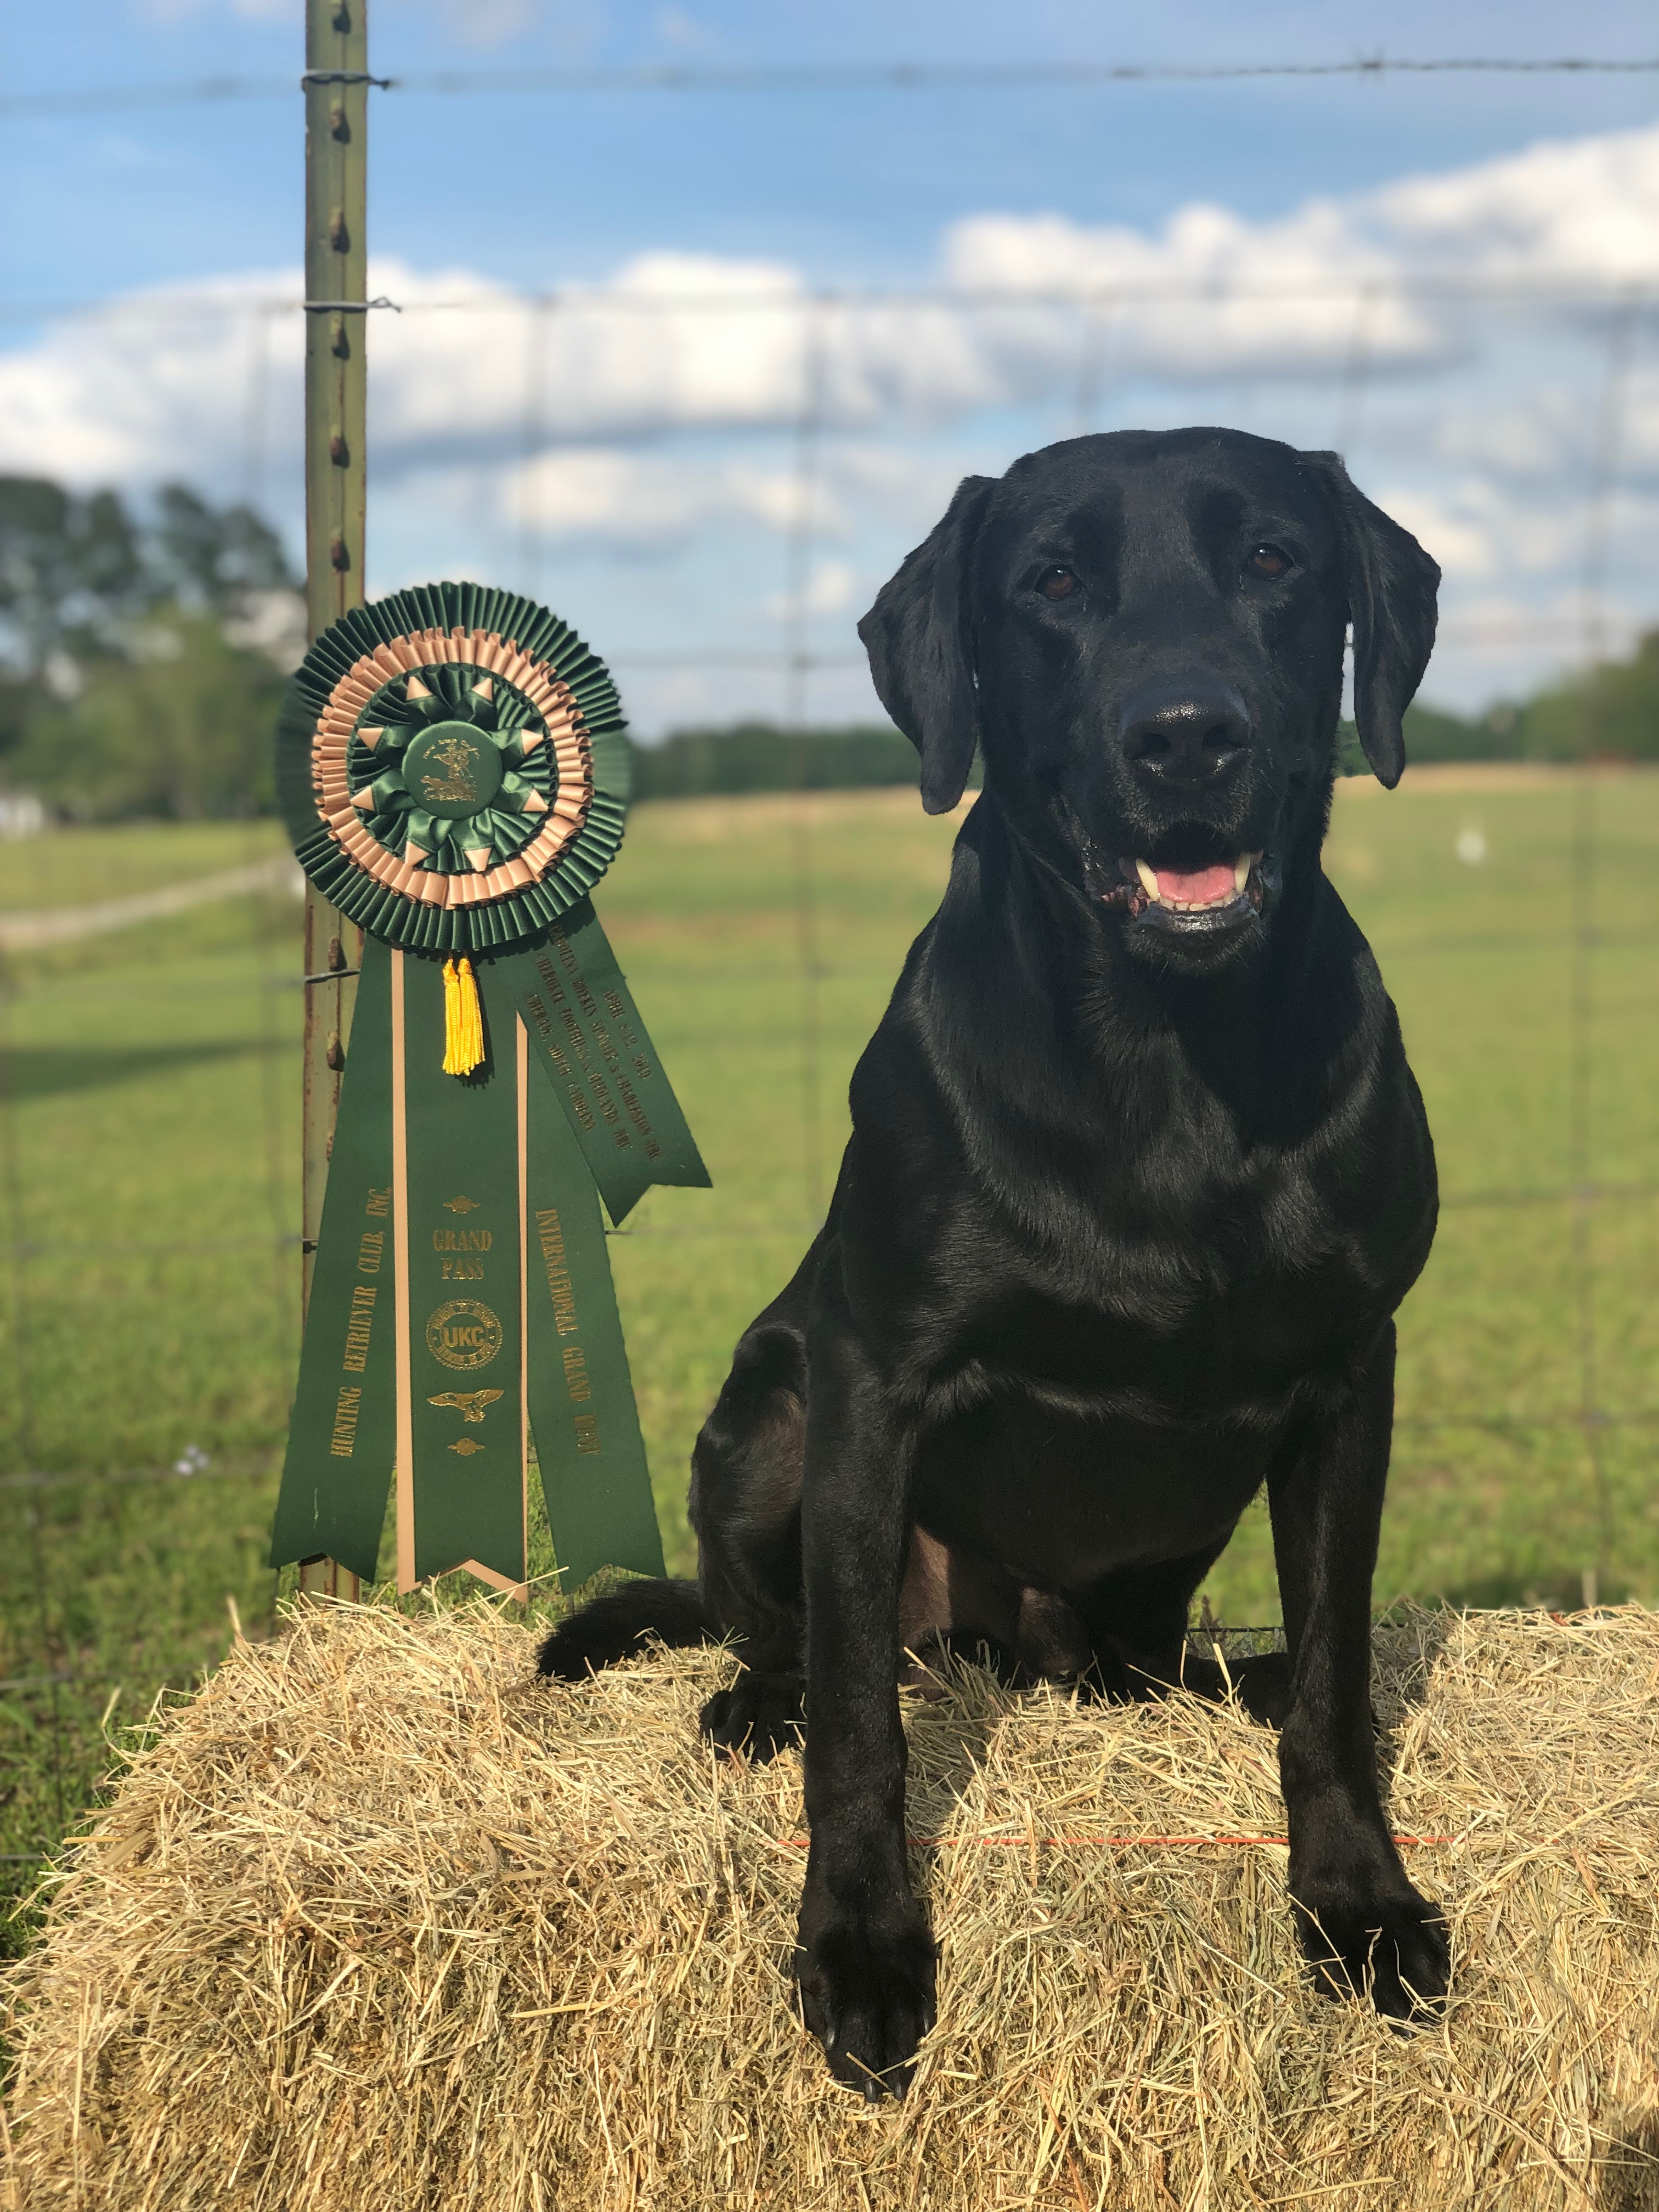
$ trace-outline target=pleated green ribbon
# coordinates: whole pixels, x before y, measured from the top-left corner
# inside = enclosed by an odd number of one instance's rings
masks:
[[[390,1475],[397,1469],[398,1579],[402,1587],[463,1565],[503,1586],[522,1586],[526,1572],[526,1446],[532,1435],[559,1571],[568,1589],[605,1565],[660,1575],[664,1563],[599,1201],[619,1224],[652,1183],[708,1186],[708,1173],[591,902],[583,901],[538,945],[477,966],[488,1057],[464,1080],[443,1074],[444,993],[439,964],[366,939],[271,1550],[273,1565],[325,1553],[367,1580],[375,1576]]]
[[[373,1579],[396,1449],[395,1303],[390,951],[374,939],[366,939],[352,1026],[350,1056],[336,1125],[306,1322],[300,1381],[290,1422],[271,1547],[272,1566],[321,1553],[339,1560],[366,1579]]]
[[[652,1183],[708,1187],[709,1180],[685,1121],[657,1058],[590,900],[584,899],[550,931],[544,945],[491,962],[483,972],[513,994],[526,1021],[538,1061],[552,1082],[578,1145],[616,1225],[620,1224]]]

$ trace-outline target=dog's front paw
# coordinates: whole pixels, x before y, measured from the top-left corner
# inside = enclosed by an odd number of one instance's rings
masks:
[[[804,1905],[794,1967],[807,2026],[820,2040],[834,2076],[874,2104],[884,2092],[902,2098],[908,2084],[918,2045],[934,2023],[935,1950],[921,1907],[909,1898],[890,1919],[874,1922],[835,1908],[817,1911],[811,1899]]]
[[[1292,1897],[1300,1941],[1321,1994],[1342,1998],[1369,1993],[1379,2014],[1401,2022],[1432,2017],[1443,2006],[1449,1976],[1449,1948],[1443,1917],[1403,1876],[1386,1886],[1329,1878],[1299,1884]]]
[[[757,1674],[744,1668],[731,1688],[716,1693],[704,1705],[700,1716],[700,1730],[709,1741],[733,1754],[741,1753],[757,1764],[770,1760],[784,1749],[799,1746],[804,1737],[803,1685],[799,1674]]]

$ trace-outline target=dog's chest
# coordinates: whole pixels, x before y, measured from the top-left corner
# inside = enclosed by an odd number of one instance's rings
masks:
[[[1057,1389],[1108,1408],[1155,1405],[1177,1419],[1255,1410],[1340,1361],[1395,1306],[1414,1271],[1402,1205],[1343,1203],[1308,1173],[1268,1166],[1236,1179],[1106,1185],[1096,1204],[1057,1215],[1048,1235],[1018,1232],[988,1328],[974,1328],[985,1370],[1044,1395]]]
[[[1364,1238],[1346,1233],[1329,1206],[1293,1182],[1180,1223],[1099,1222],[1069,1250],[1024,1244],[1020,1267],[1004,1273],[998,1295],[963,1329],[954,1401],[923,1444],[917,1497],[920,1514],[942,1538],[1008,1563],[1038,1587],[1071,1588],[1136,1559],[1180,1556],[1224,1534],[1265,1478],[1279,1437],[1394,1303]]]

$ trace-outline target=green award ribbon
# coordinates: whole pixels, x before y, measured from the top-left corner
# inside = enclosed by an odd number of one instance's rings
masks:
[[[273,1537],[273,1565],[322,1552],[351,1565],[367,1559],[371,1577],[385,1511],[388,1474],[395,1455],[395,1394],[390,960],[386,947],[366,939],[353,1024],[352,1113],[337,1124],[307,1312],[304,1386],[295,1404]]]
[[[435,584],[356,609],[316,641],[289,686],[277,734],[278,792],[298,859],[319,890],[366,933],[271,1551],[273,1565],[325,1552],[365,1579],[374,1576],[388,1484],[395,1475],[399,1588],[461,1565],[501,1589],[523,1589],[527,1556],[526,1468],[532,1437],[561,1573],[573,1587],[605,1565],[660,1575],[664,1563],[599,1209],[618,1224],[652,1183],[707,1186],[709,1177],[588,896],[620,845],[629,791],[617,696],[603,665],[556,617],[529,601],[472,585]]]
[[[499,963],[506,988],[516,996],[536,1053],[563,1105],[580,1152],[613,1220],[618,1225],[651,1183],[705,1184],[708,1179],[688,1127],[655,1054],[590,901],[583,900],[534,948]]]

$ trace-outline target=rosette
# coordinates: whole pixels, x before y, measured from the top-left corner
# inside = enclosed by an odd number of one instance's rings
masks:
[[[289,686],[277,732],[278,796],[301,864],[319,891],[365,934],[271,1553],[273,1565],[327,1553],[366,1579],[374,1577],[388,1480],[395,1474],[399,1587],[461,1565],[501,1589],[523,1589],[527,1553],[527,1465],[532,1437],[561,1571],[574,1587],[602,1565],[661,1572],[661,1548],[610,1269],[599,1200],[618,1224],[651,1183],[707,1185],[707,1171],[588,896],[622,842],[629,775],[620,706],[606,669],[565,624],[533,602],[474,585],[444,583],[404,591],[349,613],[315,641]]]
[[[444,583],[406,590],[347,614],[312,646],[290,685],[278,727],[277,795],[301,866],[326,898],[366,932],[407,951],[477,956],[526,944],[587,894],[604,874],[621,843],[630,778],[619,702],[608,671],[566,625],[530,600],[472,584]]]

